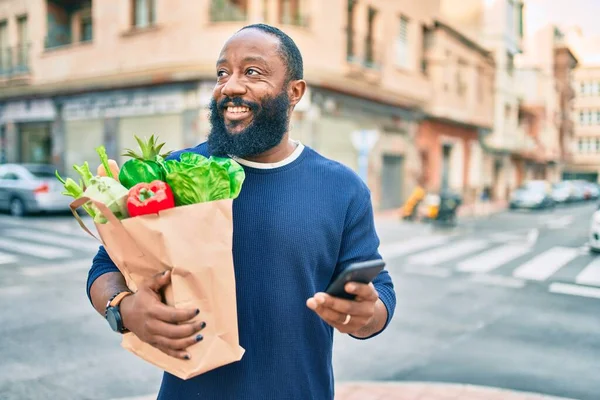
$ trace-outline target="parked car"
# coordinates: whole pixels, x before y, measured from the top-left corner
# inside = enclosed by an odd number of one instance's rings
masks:
[[[541,209],[555,206],[555,202],[552,196],[552,191],[551,186],[548,182],[541,180],[532,180],[525,183],[514,191],[511,195],[509,205],[510,209],[516,209],[520,208],[527,209]]]
[[[591,220],[589,234],[589,242],[590,250],[596,253],[600,253],[600,205],[593,215]]]
[[[46,164],[0,164],[0,210],[9,211],[12,216],[22,216],[29,213],[46,212],[64,212],[69,210],[69,205],[72,199],[62,194],[64,188],[55,176],[56,167]]]

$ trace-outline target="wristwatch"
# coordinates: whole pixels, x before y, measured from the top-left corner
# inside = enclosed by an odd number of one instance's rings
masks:
[[[105,312],[105,316],[112,330],[119,333],[124,333],[128,330],[123,326],[122,317],[120,311],[120,303],[126,296],[134,294],[130,291],[121,291],[112,296],[110,300],[107,303]]]

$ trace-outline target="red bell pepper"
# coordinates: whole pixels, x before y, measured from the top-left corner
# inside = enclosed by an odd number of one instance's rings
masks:
[[[175,207],[175,202],[173,192],[167,183],[159,180],[155,180],[150,183],[141,182],[135,185],[129,190],[129,194],[127,200],[127,207],[130,217],[158,213],[159,211]]]

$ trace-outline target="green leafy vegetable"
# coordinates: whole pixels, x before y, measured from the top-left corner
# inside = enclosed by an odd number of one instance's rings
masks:
[[[240,164],[235,161],[231,159],[211,156],[211,160],[213,160],[226,169],[229,177],[230,183],[230,198],[234,199],[237,198],[241,190],[242,185],[245,178],[245,173],[243,169]]]
[[[164,163],[167,173],[166,180],[173,190],[177,205],[184,205],[232,198],[236,198],[240,191],[245,176],[242,167],[235,161],[223,158],[207,158],[195,153],[188,152],[181,154],[179,161],[169,160]]]
[[[84,188],[88,186],[89,186],[91,180],[93,176],[93,175],[90,170],[88,162],[86,160],[83,165],[79,166],[77,165],[73,165],[73,167],[78,174],[82,177],[83,182],[83,186]]]

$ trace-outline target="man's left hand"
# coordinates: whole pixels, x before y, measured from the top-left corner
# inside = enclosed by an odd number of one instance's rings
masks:
[[[345,290],[349,293],[356,295],[355,300],[350,300],[334,297],[324,293],[317,293],[312,297],[307,300],[307,306],[321,317],[327,323],[342,333],[352,334],[359,331],[372,323],[375,316],[376,304],[379,298],[378,293],[372,283],[364,284],[354,282],[346,283]]]

